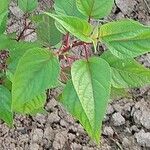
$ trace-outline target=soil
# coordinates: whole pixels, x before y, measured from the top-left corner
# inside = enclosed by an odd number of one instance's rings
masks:
[[[0,121],[0,150],[150,150],[150,86],[149,86],[138,89],[133,89],[130,91],[132,96],[131,98],[123,98],[117,99],[112,102],[108,105],[107,112],[103,122],[103,127],[101,140],[101,144],[98,146],[90,139],[82,127],[77,120],[73,119],[55,99],[56,95],[58,94],[58,90],[53,90],[49,91],[47,102],[45,106],[47,113],[45,114],[38,114],[35,116],[26,116],[16,115],[14,120],[15,124],[13,129],[8,128],[6,124]],[[150,0],[116,0],[114,8],[110,16],[104,19],[109,20],[114,20],[124,18],[131,18],[137,20],[146,25],[150,25]],[[17,33],[21,32],[23,21],[22,22],[23,14],[16,5],[15,1],[11,1],[10,10],[10,19],[9,19],[7,32],[11,33],[17,31]],[[150,53],[140,57],[138,60],[147,67],[150,68]],[[52,2],[49,0],[40,0],[40,5],[38,11],[42,10],[47,6],[51,6]],[[34,33],[24,39],[30,41],[34,41],[36,38],[36,34]],[[4,53],[1,53],[1,61],[3,65],[2,57]]]

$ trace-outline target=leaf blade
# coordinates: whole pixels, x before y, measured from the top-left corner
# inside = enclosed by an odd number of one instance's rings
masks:
[[[56,85],[60,70],[59,65],[58,59],[54,57],[52,53],[45,49],[37,48],[36,48],[26,52],[20,60],[17,68],[13,78],[12,87],[12,107],[14,111],[18,109],[25,103],[23,102],[25,102],[34,98],[41,93],[45,92],[46,89],[54,87]]]
[[[0,85],[0,118],[6,122],[9,126],[12,126],[13,122],[13,114],[11,110],[11,94],[9,90],[4,87],[5,86]]]
[[[78,9],[82,14],[91,18],[93,18],[97,19],[102,18],[106,16],[110,13],[113,6],[114,0],[100,0],[102,1],[96,0],[78,0],[76,1]]]
[[[150,51],[150,27],[145,26],[135,21],[131,20],[122,20],[120,21],[112,22],[105,24],[101,26],[99,32],[99,36],[100,40],[106,44],[106,45],[115,56],[122,58],[132,58],[141,55]]]
[[[117,57],[111,54],[110,51],[106,52],[100,57],[106,60],[110,65],[112,70],[112,85],[117,88],[129,88],[142,86],[150,83],[150,69],[148,69],[141,65],[133,59],[120,59]]]
[[[99,141],[100,131],[101,124],[102,122],[110,94],[111,78],[110,68],[108,64],[102,59],[97,58],[93,57],[94,58],[90,58],[88,62],[84,60],[78,61],[73,64],[71,71],[72,80],[75,90],[76,91],[82,106],[89,120],[90,124],[92,128],[92,133],[89,134],[98,142]],[[99,72],[95,71],[99,69]]]

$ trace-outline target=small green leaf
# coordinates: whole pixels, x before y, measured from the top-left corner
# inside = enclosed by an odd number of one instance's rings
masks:
[[[135,21],[131,20],[120,20],[122,21],[117,21],[108,23],[101,26],[99,32],[99,37],[101,41],[105,43],[112,53],[118,57],[123,58],[132,58],[141,55],[150,51],[150,27],[145,26]]]
[[[31,12],[37,8],[38,4],[38,0],[18,0],[18,5],[20,9],[26,13],[27,12]]]
[[[110,51],[106,51],[101,57],[107,61],[111,67],[112,71],[112,85],[116,88],[122,88],[139,87],[150,83],[150,69],[148,69],[141,65],[133,59],[120,59],[117,57],[111,54]]]
[[[12,87],[12,109],[16,111],[25,103],[34,98],[41,93],[45,92],[46,89],[51,88],[55,86],[57,82],[60,70],[59,63],[56,57],[49,51],[45,49],[37,48],[33,48],[32,50],[28,50],[19,61],[16,71],[13,78]]]
[[[81,122],[88,133],[93,139],[97,141],[97,143],[99,142],[100,134],[101,127],[103,118],[106,110],[107,104],[109,100],[111,84],[111,76],[110,67],[106,61],[102,59],[94,57],[90,58],[87,62],[86,60],[82,60],[76,61],[73,65],[71,69],[72,80],[74,87],[75,90],[80,102],[80,107],[82,107],[83,111],[87,118],[88,119],[84,118],[84,122]],[[82,114],[78,120],[82,121]]]
[[[114,0],[76,0],[77,6],[79,11],[84,15],[90,17],[88,18],[93,18],[97,19],[102,18],[106,16],[111,12],[114,2]]]
[[[12,126],[13,122],[13,114],[11,110],[11,94],[9,90],[4,87],[5,86],[0,85],[0,119],[4,120],[9,126]]]
[[[81,40],[87,42],[92,42],[92,39],[91,41],[90,35],[93,29],[91,25],[87,22],[86,21],[76,17],[71,16],[67,16],[61,15],[62,16],[52,14],[50,13],[44,13],[46,14],[53,18],[54,19],[59,23],[68,31],[73,35],[80,39]]]
[[[55,0],[54,7],[55,10],[58,15],[64,15],[71,16],[84,17],[82,15],[78,10],[76,6],[76,1],[74,0],[67,0],[67,2],[66,2],[63,0]]]
[[[61,41],[62,35],[58,30],[55,25],[55,20],[52,18],[46,15],[40,15],[41,17],[41,21],[38,22],[37,25],[36,31],[38,39],[38,41],[42,44],[46,46],[53,46],[57,44]]]
[[[19,106],[16,110],[15,108],[15,112],[23,114],[33,114],[38,113],[43,107],[44,109],[44,105],[46,102],[46,94],[44,93],[40,95],[35,97],[35,98],[27,100],[27,101],[21,103],[23,104],[20,104],[20,108]]]

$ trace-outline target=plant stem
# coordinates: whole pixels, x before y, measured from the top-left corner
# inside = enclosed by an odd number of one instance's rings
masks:
[[[81,46],[85,44],[90,44],[92,43],[87,43],[80,41],[78,42],[76,42],[71,45],[68,46],[61,49],[60,48],[60,52],[64,53],[71,49],[72,48],[79,46]]]
[[[88,55],[87,46],[84,42],[84,46],[83,44],[85,52],[85,57],[88,62]]]

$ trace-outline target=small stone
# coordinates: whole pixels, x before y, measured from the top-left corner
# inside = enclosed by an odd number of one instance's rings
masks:
[[[65,131],[61,132],[60,132],[55,135],[55,138],[53,144],[53,148],[57,150],[62,149],[64,146],[67,140],[67,132]]]
[[[137,132],[141,131],[136,127],[138,126],[133,125],[130,129],[132,131]]]
[[[148,111],[144,111],[143,110],[142,115],[140,119],[141,124],[147,129],[150,129],[150,110]]]
[[[81,145],[76,143],[72,143],[71,146],[72,150],[81,150],[82,148],[82,146]]]
[[[123,137],[122,144],[125,148],[129,148],[132,143],[129,139],[125,137],[124,139]]]
[[[84,145],[83,150],[94,150],[96,149],[86,146],[85,147]]]
[[[145,146],[150,148],[150,132],[147,132],[147,133],[143,130],[141,130],[141,131],[135,134],[135,137],[137,141],[140,146],[144,146],[145,148]]]
[[[17,5],[13,2],[12,1],[9,8],[13,15],[18,18],[22,18],[24,13],[23,12],[21,9],[20,10],[18,6],[15,6]]]
[[[43,137],[49,141],[52,141],[54,137],[54,132],[52,128],[50,127],[52,126],[47,126],[44,131],[44,133]]]
[[[135,5],[137,4],[136,0],[125,0],[127,1],[121,0],[116,0],[116,4],[124,14],[131,14],[134,9]]]
[[[116,113],[112,115],[112,120],[114,124],[114,126],[120,126],[125,124],[125,120],[123,116],[122,117],[121,113]]]
[[[68,127],[69,125],[65,120],[61,119],[60,121],[60,125],[63,127]]]
[[[39,145],[35,143],[31,144],[30,145],[29,150],[39,150]]]
[[[43,130],[41,129],[36,129],[33,131],[32,140],[33,144],[34,142],[37,143],[41,143],[43,136]]]
[[[103,119],[104,122],[107,122],[109,120],[109,116],[105,115]]]
[[[46,122],[46,116],[42,114],[37,114],[34,118],[34,120],[42,124],[45,124]]]
[[[71,133],[70,134],[69,132],[68,137],[70,140],[71,141],[73,141],[75,139],[75,135]]]
[[[110,127],[106,126],[105,128],[104,126],[103,133],[104,135],[111,136],[112,137],[114,133],[113,129]]]
[[[122,108],[123,110],[122,106],[121,106],[118,104],[114,104],[113,106],[114,110],[118,112],[122,112]]]
[[[113,109],[112,105],[109,104],[107,108],[107,115],[109,115],[113,113],[114,111],[114,107]]]
[[[58,104],[58,102],[53,98],[51,99],[50,100],[47,104],[46,107],[47,112],[48,111],[53,111],[55,106],[59,105]]]
[[[55,123],[59,122],[60,118],[57,114],[57,112],[54,112],[48,115],[48,120],[47,118],[48,123],[51,123],[49,124],[54,123]]]

